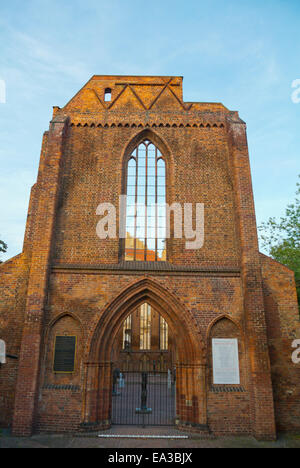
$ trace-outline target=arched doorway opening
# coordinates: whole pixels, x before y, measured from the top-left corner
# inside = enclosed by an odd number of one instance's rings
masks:
[[[83,425],[105,428],[110,427],[112,422],[113,376],[114,364],[113,359],[114,345],[119,335],[125,320],[141,306],[146,303],[167,322],[176,345],[175,352],[176,382],[176,404],[175,423],[181,427],[207,427],[205,375],[206,371],[206,359],[204,343],[193,316],[175,296],[157,282],[147,277],[134,283],[121,292],[105,309],[101,314],[100,319],[91,325],[91,333],[88,341],[85,365],[85,388],[83,404]]]
[[[176,365],[176,352],[172,329],[164,318],[149,303],[145,302],[138,307],[124,320],[116,337],[112,350],[113,376],[112,399],[112,424],[123,425],[175,425]]]

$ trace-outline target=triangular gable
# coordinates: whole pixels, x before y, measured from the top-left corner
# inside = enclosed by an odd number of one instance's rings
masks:
[[[83,88],[66,106],[64,109],[66,111],[70,111],[68,110],[74,111],[74,110],[82,112],[97,112],[105,110],[105,104],[103,103],[95,90],[90,88]]]
[[[171,91],[169,87],[164,87],[151,106],[151,110],[158,110],[174,109],[181,110],[185,109],[184,105],[175,93]]]
[[[132,83],[131,87],[140,98],[146,107],[148,109],[160,93],[165,85],[164,84],[158,85],[149,84],[145,84],[141,86],[133,84]]]
[[[141,110],[147,111],[148,110],[186,110],[186,107],[182,100],[182,91],[180,83],[174,82],[174,78],[166,77],[141,77],[141,80],[136,77],[123,77],[128,80],[114,79],[117,77],[105,77],[103,81],[94,76],[63,108],[65,112],[72,111],[83,113],[101,113],[104,111],[124,109]],[[113,97],[112,101],[104,101],[104,90],[106,86],[114,88]]]
[[[110,103],[109,109],[117,110],[123,108],[134,108],[143,110],[147,109],[143,102],[135,91],[132,87],[128,85],[123,87],[123,89],[112,103]]]

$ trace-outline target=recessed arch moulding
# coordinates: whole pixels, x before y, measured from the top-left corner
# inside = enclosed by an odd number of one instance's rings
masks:
[[[124,321],[132,311],[145,302],[152,306],[168,323],[172,331],[176,345],[176,423],[180,426],[206,426],[207,422],[206,409],[205,382],[206,357],[204,344],[196,323],[192,316],[175,296],[148,277],[134,283],[120,294],[104,310],[99,321],[93,324],[89,338],[86,352],[85,369],[84,424],[102,427],[110,427],[112,383],[112,370],[111,353],[114,341]]]

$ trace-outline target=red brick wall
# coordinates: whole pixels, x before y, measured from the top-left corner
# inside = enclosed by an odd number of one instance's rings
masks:
[[[168,260],[176,264],[199,265],[212,267],[237,267],[239,263],[239,242],[236,234],[234,200],[230,170],[228,166],[228,149],[225,128],[216,128],[204,129],[198,128],[156,128],[151,130],[169,146],[169,154],[165,154],[168,166],[167,189],[167,198],[169,205],[174,202],[187,203],[205,203],[205,243],[201,250],[185,250],[185,239],[173,239],[168,242]],[[119,196],[122,192],[122,177],[124,162],[124,149],[139,131],[135,128],[81,128],[71,127],[64,155],[63,183],[56,227],[56,237],[55,262],[83,264],[118,263],[119,240],[100,240],[96,234],[96,226],[100,218],[95,212],[99,203],[108,202],[119,208]]]
[[[43,398],[39,404],[39,411],[38,424],[39,430],[49,430],[52,410],[59,414],[57,404],[57,398],[64,398],[64,393],[54,389],[45,389],[49,384],[64,385],[78,385],[81,392],[84,387],[83,361],[88,352],[87,348],[83,349],[87,342],[87,335],[101,318],[108,304],[132,283],[141,279],[144,275],[132,274],[113,274],[97,273],[83,274],[79,271],[67,272],[62,268],[57,267],[51,277],[49,299],[47,308],[45,328],[47,336],[47,346],[43,360],[43,372],[40,385],[43,390]],[[200,347],[199,334],[205,342],[211,324],[216,318],[226,314],[242,325],[242,317],[243,311],[241,286],[239,277],[211,278],[199,274],[194,276],[165,274],[157,275],[153,274],[149,276],[164,288],[174,294],[190,313],[194,319],[197,327],[194,331]],[[212,394],[209,398],[209,419],[213,429],[222,432],[230,431],[231,423],[235,425],[235,433],[240,426],[242,432],[249,432],[249,412],[245,413],[241,421],[238,415],[249,407],[248,378],[244,343],[241,343],[241,367],[242,379],[245,392],[237,394]],[[51,371],[54,341],[53,337],[56,333],[57,325],[63,331],[69,330],[70,334],[75,333],[77,326],[78,340],[78,356],[77,369],[75,375],[54,375]],[[61,431],[68,430],[74,423],[74,414],[79,415],[82,408],[82,401],[77,393],[69,389],[69,407],[73,409],[69,413],[65,410],[63,418],[58,418],[56,428]],[[51,325],[56,318],[71,312],[77,318],[66,317],[64,323],[60,321],[56,322],[53,330]],[[236,330],[229,329],[226,337],[236,337]],[[216,413],[220,414],[221,410],[222,415],[218,426]],[[232,407],[228,406],[228,401],[232,402],[236,410],[232,412]],[[80,327],[84,334],[79,333],[77,317],[80,321]],[[211,386],[208,378],[207,383],[207,393]],[[209,367],[211,373],[211,361]],[[78,425],[81,420],[77,419]]]
[[[18,357],[20,356],[20,351],[22,331],[24,318],[24,309],[27,285],[28,267],[25,255],[20,255],[0,265],[0,338],[6,342],[6,353]],[[7,363],[0,366],[0,426],[8,427],[11,424],[14,402],[18,365],[19,361],[7,357]]]
[[[294,364],[291,357],[294,350],[291,343],[296,339],[300,339],[300,323],[297,302],[294,278],[294,274],[287,268],[279,263],[264,255],[261,255],[262,269],[263,273],[264,295],[267,325],[268,341],[272,373],[272,379],[274,391],[275,411],[276,421],[278,430],[287,431],[299,431],[300,427],[300,364]]]

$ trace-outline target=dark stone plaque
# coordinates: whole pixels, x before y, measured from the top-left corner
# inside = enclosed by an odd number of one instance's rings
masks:
[[[54,364],[53,368],[54,372],[70,373],[74,372],[75,364],[76,336],[56,336],[55,347]]]

